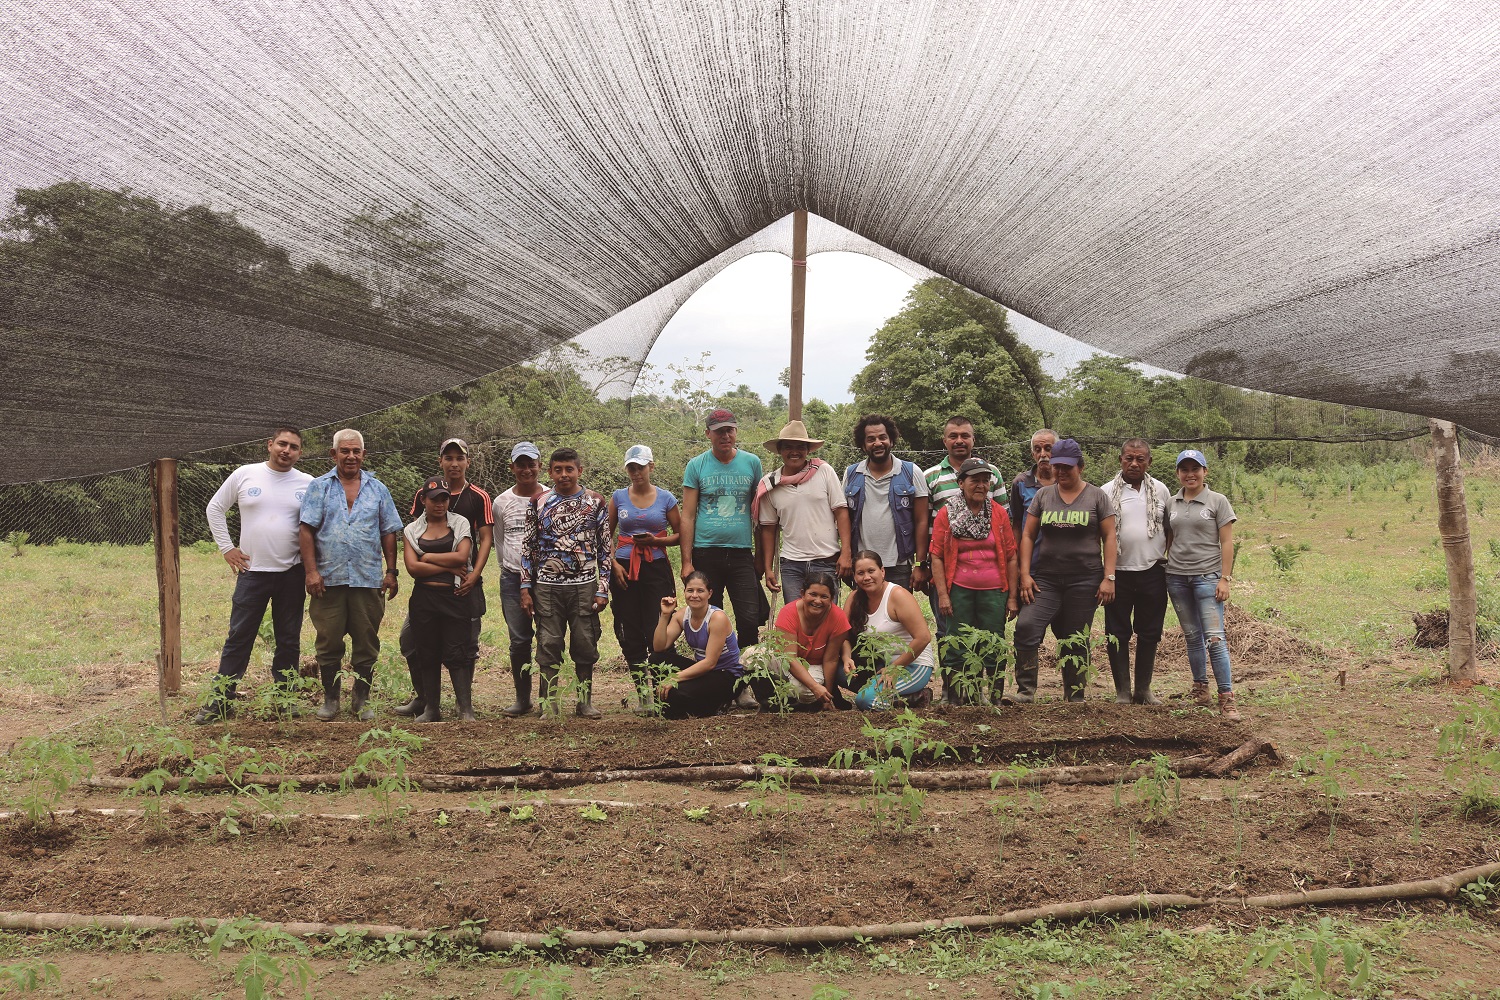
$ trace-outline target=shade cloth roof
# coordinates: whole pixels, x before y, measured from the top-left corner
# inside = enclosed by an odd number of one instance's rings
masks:
[[[4,483],[95,472],[254,437],[272,420],[319,424],[389,405],[504,367],[628,312],[604,338],[613,352],[642,359],[683,290],[735,256],[733,248],[802,207],[897,256],[950,277],[1076,339],[1159,366],[1253,388],[1437,415],[1500,434],[1500,21],[1489,4],[1457,0],[1048,2],[718,0],[708,3],[623,0],[538,4],[444,0],[356,3],[12,0],[0,33],[0,198],[70,180],[151,198],[175,211],[205,205],[266,239],[265,263],[212,266],[215,224],[183,215],[102,252],[154,262],[146,279],[94,263],[100,248],[33,254],[0,278],[7,373],[0,400],[14,443],[0,458]],[[278,274],[320,262],[291,295]],[[47,235],[48,216],[16,239]]]

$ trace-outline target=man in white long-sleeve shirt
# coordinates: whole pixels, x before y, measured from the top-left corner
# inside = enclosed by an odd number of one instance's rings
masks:
[[[244,466],[232,473],[206,506],[206,517],[214,540],[237,577],[228,635],[220,657],[219,682],[193,722],[203,724],[222,720],[231,714],[236,685],[246,672],[250,655],[268,604],[272,611],[275,642],[272,675],[279,684],[297,675],[305,596],[305,577],[299,550],[299,512],[311,476],[294,468],[302,453],[303,441],[300,430],[279,426],[267,443],[268,461]],[[226,514],[235,505],[240,511],[240,538],[237,546],[230,537]]]

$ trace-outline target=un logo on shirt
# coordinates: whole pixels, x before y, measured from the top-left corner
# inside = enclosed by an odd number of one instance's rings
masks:
[[[262,491],[261,487],[251,487],[247,492],[249,497],[257,497],[261,495]]]
[[[306,491],[304,490],[298,490],[294,492],[294,499],[300,502],[304,499]]]

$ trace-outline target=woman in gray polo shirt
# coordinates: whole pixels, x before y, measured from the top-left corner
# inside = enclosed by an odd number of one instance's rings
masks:
[[[1228,498],[1206,487],[1206,459],[1202,452],[1191,448],[1180,453],[1175,467],[1181,488],[1172,498],[1168,513],[1172,535],[1167,566],[1167,589],[1183,631],[1193,682],[1193,697],[1198,704],[1211,705],[1207,670],[1211,663],[1217,687],[1220,715],[1231,721],[1240,721],[1232,690],[1231,667],[1225,627],[1224,603],[1229,597],[1233,556],[1233,524],[1237,518]]]

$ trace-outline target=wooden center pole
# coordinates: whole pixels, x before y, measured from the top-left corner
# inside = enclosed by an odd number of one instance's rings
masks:
[[[804,329],[807,264],[807,237],[808,213],[804,210],[795,210],[793,216],[792,282],[791,309],[791,342],[789,376],[789,420],[800,420],[802,415],[803,395],[803,381]]]
[[[151,467],[152,487],[153,531],[159,599],[160,650],[158,656],[159,689],[165,713],[165,696],[180,692],[182,659],[181,642],[181,607],[177,460],[163,457],[153,462]]]
[[[1435,459],[1440,537],[1442,541],[1449,584],[1448,681],[1455,683],[1473,683],[1478,677],[1476,620],[1477,616],[1477,593],[1466,505],[1466,498],[1455,424],[1448,421],[1429,419]]]

